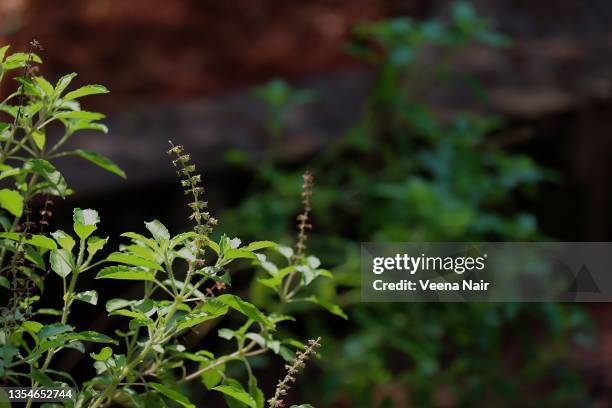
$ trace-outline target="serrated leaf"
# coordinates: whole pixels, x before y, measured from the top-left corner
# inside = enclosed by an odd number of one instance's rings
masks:
[[[132,269],[127,267],[119,266],[111,266],[103,269],[97,274],[96,279],[107,279],[130,280],[141,280],[150,281],[154,280],[154,275],[147,271]]]
[[[195,408],[195,406],[182,394],[170,388],[158,383],[149,383],[148,385],[167,397],[183,406],[187,408]]]
[[[215,298],[219,301],[236,310],[257,322],[262,324],[267,327],[271,328],[275,326],[257,307],[250,303],[245,301],[234,295],[229,294],[225,294]]]
[[[21,217],[23,210],[24,203],[23,202],[23,198],[19,192],[14,190],[6,189],[0,189],[0,206],[16,217]]]
[[[61,247],[66,250],[70,252],[74,248],[75,244],[75,242],[73,238],[62,230],[58,230],[52,233],[51,234],[51,235],[60,246]]]
[[[0,276],[0,286],[10,290],[11,289],[11,285],[9,280],[5,277],[4,276]]]
[[[60,96],[71,82],[77,75],[76,73],[71,73],[61,77],[57,82],[55,88],[55,96]]]
[[[164,268],[156,263],[146,259],[139,257],[135,255],[127,254],[119,252],[115,252],[107,257],[107,261],[116,262],[133,266],[139,266],[148,268],[163,272]]]
[[[83,240],[87,239],[97,228],[97,224],[100,220],[99,216],[97,211],[90,209],[85,209],[75,208],[73,212],[73,222],[74,220],[73,228],[76,234]]]
[[[88,151],[80,149],[78,149],[68,154],[77,156],[87,160],[100,167],[106,170],[123,178],[127,178],[125,172],[117,165],[108,158],[97,153],[92,151]]]
[[[108,237],[103,239],[97,236],[91,236],[87,241],[87,251],[89,256],[91,257],[105,246],[108,240]]]
[[[35,246],[46,249],[54,250],[58,248],[54,240],[43,235],[33,235],[28,238],[26,238],[23,234],[14,232],[4,232],[0,234],[0,238],[5,238],[14,241],[19,241],[23,243]]]
[[[170,235],[167,228],[158,220],[154,220],[150,222],[145,222],[146,227],[158,243],[168,243],[170,239]]]
[[[73,133],[80,130],[92,130],[99,131],[104,133],[108,133],[108,129],[105,125],[98,123],[93,122],[86,120],[77,120],[75,121],[71,121],[68,126],[70,133]]]
[[[221,316],[226,314],[228,310],[228,306],[224,306],[211,311],[199,311],[195,313],[189,313],[177,320],[177,330],[183,330],[195,326],[203,322],[214,319]]]
[[[87,85],[67,93],[63,98],[65,100],[71,100],[79,98],[90,95],[100,94],[104,94],[109,93],[109,90],[105,87],[101,85]]]
[[[132,241],[145,244],[148,248],[154,249],[158,248],[158,246],[154,239],[148,238],[140,234],[132,232],[126,232],[121,234],[121,237],[126,237],[132,239]]]

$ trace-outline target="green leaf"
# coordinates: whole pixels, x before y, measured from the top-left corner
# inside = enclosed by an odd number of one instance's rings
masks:
[[[103,239],[97,236],[91,236],[87,241],[87,251],[89,256],[91,257],[105,246],[108,241],[108,237]]]
[[[127,178],[125,172],[118,166],[109,159],[95,152],[79,149],[74,151],[69,153],[69,154],[77,156],[87,160],[106,170],[119,176],[123,178]]]
[[[53,95],[54,91],[54,88],[52,84],[47,81],[44,77],[38,76],[33,78],[36,84],[43,92],[44,96],[49,96]]]
[[[75,111],[62,111],[55,114],[54,116],[59,119],[81,119],[87,121],[92,121],[99,120],[105,118],[105,115],[101,113],[87,111],[77,110]],[[72,153],[67,153],[70,154]]]
[[[195,406],[181,393],[163,385],[158,383],[149,383],[148,385],[153,388],[165,396],[187,408],[195,408]]]
[[[181,233],[177,235],[172,238],[170,243],[170,247],[173,248],[178,245],[191,238],[195,238],[199,235],[193,231],[189,231],[187,232]]]
[[[257,408],[257,404],[251,395],[246,391],[244,389],[241,384],[237,381],[228,379],[224,385],[220,385],[211,389],[217,391],[218,391],[238,401],[243,403],[252,408]]]
[[[201,380],[207,389],[211,389],[220,383],[223,378],[225,370],[226,365],[224,363],[208,370],[203,372],[201,375]],[[200,363],[199,369],[203,369],[215,363],[215,360]]]
[[[72,333],[68,333],[63,336],[67,340],[79,340],[97,343],[109,343],[118,344],[118,342],[108,336],[98,332],[92,331],[82,331],[84,332]]]
[[[145,271],[133,269],[127,267],[119,266],[111,266],[105,268],[98,272],[96,279],[107,279],[130,280],[139,280],[150,281],[154,280],[154,276],[152,273]]]
[[[35,321],[26,321],[22,323],[22,327],[26,329],[35,333],[38,333],[43,327],[44,326],[40,323]]]
[[[23,202],[23,198],[19,192],[14,190],[6,189],[0,189],[0,206],[5,209],[13,215],[17,217],[21,217],[23,210],[24,203]]]
[[[75,245],[75,242],[73,238],[62,230],[58,230],[52,233],[51,234],[51,235],[64,250],[71,252]]]
[[[61,316],[62,314],[63,313],[59,310],[47,308],[42,308],[37,310],[36,314],[48,315],[55,316]]]
[[[33,159],[26,162],[24,166],[25,170],[30,170],[42,177],[46,181],[49,188],[54,191],[55,194],[63,198],[67,195],[68,191],[67,183],[61,173],[48,161],[41,159]]]
[[[51,252],[49,260],[50,261],[51,269],[55,272],[61,277],[64,278],[69,275],[72,271],[72,254],[64,249],[58,249]]]
[[[74,222],[73,227],[76,234],[83,240],[87,239],[97,228],[97,223],[100,221],[99,216],[97,211],[91,209],[87,209],[83,210],[79,208],[75,208],[73,212],[73,220]]]
[[[45,131],[43,130],[37,130],[32,132],[32,134],[31,134],[35,144],[38,148],[41,152],[44,148],[46,142],[46,138]]]
[[[6,59],[2,64],[2,68],[5,70],[10,70],[18,68],[25,67],[26,63],[29,61],[40,63],[42,62],[39,56],[35,54],[31,53],[23,53],[20,52],[9,55]]]
[[[139,257],[135,255],[127,254],[119,252],[115,252],[107,257],[108,261],[121,263],[133,266],[139,266],[148,268],[163,272],[164,268],[156,263],[146,259]]]
[[[4,276],[0,276],[0,286],[1,286],[5,288],[10,290],[11,289],[11,285],[9,280],[5,277]]]
[[[37,382],[42,385],[49,387],[55,386],[55,385],[54,381],[41,371],[37,370],[32,372],[29,375],[31,379]]]
[[[145,397],[144,403],[144,407],[149,408],[167,408],[167,405],[165,401],[162,397],[155,393],[149,392],[148,392]],[[136,408],[140,408],[142,407],[138,407]]]
[[[199,324],[205,321],[211,320],[226,314],[228,310],[228,306],[221,306],[219,305],[213,309],[203,310],[205,308],[200,308],[200,310],[194,313],[189,313],[177,320],[177,329],[181,330],[189,328]]]
[[[262,391],[258,386],[257,380],[254,375],[250,375],[248,382],[249,392],[256,404],[256,408],[264,408],[265,399],[264,395]]]
[[[21,174],[25,171],[21,168],[5,168],[7,169],[3,169],[0,173],[0,180],[10,177],[16,176]]]
[[[23,234],[14,232],[4,232],[0,234],[0,238],[4,238],[15,241],[19,241],[23,243],[39,247],[41,248],[53,250],[57,249],[57,246],[53,239],[47,237],[43,235],[33,235],[28,238],[26,238]]]
[[[11,46],[7,45],[0,48],[0,62],[3,62],[6,54],[6,52],[10,47]]]
[[[222,338],[227,340],[231,340],[236,334],[237,333],[233,330],[226,328],[222,328],[218,330],[218,336]]]
[[[53,336],[74,330],[74,327],[72,326],[59,323],[54,323],[44,327],[38,332],[38,336],[40,340]]]
[[[170,235],[166,227],[162,223],[157,220],[154,220],[150,222],[145,222],[146,227],[158,243],[167,243],[170,239]]]
[[[152,249],[156,249],[159,247],[158,246],[155,240],[133,232],[126,232],[121,234],[122,237],[126,237],[131,239],[133,242],[145,244],[145,246],[146,246]]]
[[[272,328],[275,326],[257,307],[250,303],[245,301],[234,295],[228,294],[223,295],[219,296],[218,295],[217,300],[223,303],[236,310],[257,322],[262,324],[267,327]]]
[[[274,340],[271,336],[267,339],[260,334],[256,333],[248,333],[244,336],[253,340],[259,345],[264,348],[268,348],[272,350],[275,354],[279,354],[281,344],[279,340]]]
[[[284,246],[278,245],[280,246],[275,247],[275,250],[285,257],[286,259],[290,260],[292,257],[294,253],[292,248],[290,247]]]
[[[104,94],[109,93],[109,90],[105,87],[101,85],[87,85],[82,87],[68,93],[62,98],[65,100],[71,100],[90,95],[99,94]]]
[[[278,244],[272,241],[257,241],[249,243],[245,249],[248,251],[256,251],[262,249],[273,247],[276,247]]]
[[[55,88],[55,96],[61,96],[61,95],[67,87],[77,75],[76,73],[71,73],[61,77],[57,82]]]
[[[99,353],[90,353],[90,355],[94,360],[99,361],[105,361],[109,359],[112,356],[113,352],[111,348],[107,346],[101,349]]]
[[[112,311],[120,309],[130,305],[131,304],[135,301],[118,298],[116,298],[108,301],[105,306],[107,312],[112,312]]]
[[[93,305],[97,305],[98,298],[98,294],[95,290],[91,290],[89,291],[81,292],[76,294],[75,297],[76,299]]]
[[[105,125],[98,123],[92,122],[88,120],[77,120],[75,121],[71,121],[68,125],[68,131],[71,133],[81,130],[91,130],[100,131],[104,133],[108,133],[108,129]]]
[[[257,259],[257,256],[252,252],[248,250],[242,249],[227,249],[223,254],[223,259],[227,260],[236,259]]]
[[[302,300],[317,304],[323,307],[333,314],[343,318],[343,319],[348,320],[348,317],[339,306],[325,300],[318,298],[314,296],[310,296]]]
[[[109,313],[109,315],[114,316],[114,315],[128,317],[135,319],[144,321],[151,320],[144,314],[140,312],[124,309],[119,309],[121,310],[116,310]]]

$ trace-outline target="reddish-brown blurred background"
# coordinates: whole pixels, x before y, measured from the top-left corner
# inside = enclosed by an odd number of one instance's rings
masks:
[[[93,98],[85,104],[88,109],[99,109],[109,114],[110,135],[80,142],[110,156],[127,170],[128,182],[107,177],[91,179],[102,173],[66,166],[69,181],[83,194],[76,198],[112,208],[110,201],[120,192],[132,194],[132,205],[145,211],[153,205],[146,195],[165,191],[174,181],[162,153],[168,137],[190,145],[209,171],[222,171],[218,153],[228,144],[257,149],[263,130],[247,88],[278,76],[330,91],[334,98],[328,106],[319,106],[290,123],[291,136],[284,147],[298,160],[323,146],[342,131],[359,110],[352,102],[368,88],[370,73],[364,65],[342,52],[351,26],[359,21],[406,14],[419,18],[446,14],[449,2],[421,0],[316,0],[306,1],[258,0],[222,1],[170,0],[1,0],[0,5],[0,43],[10,43],[14,50],[26,50],[32,37],[44,45],[42,72],[53,80],[66,72],[79,72],[79,83],[103,83],[111,89],[111,96]],[[479,13],[494,18],[499,29],[515,38],[515,46],[508,50],[475,49],[458,67],[475,72],[490,92],[491,109],[509,118],[508,130],[512,130],[511,148],[526,149],[542,163],[563,171],[569,188],[562,190],[551,188],[539,211],[544,229],[565,240],[609,240],[612,236],[611,202],[609,186],[612,116],[610,63],[612,59],[612,2],[603,0],[479,1],[473,2]],[[612,322],[607,305],[590,307],[601,328],[599,347],[586,360],[612,384],[608,369],[612,361]],[[439,111],[464,109],[461,93],[440,96]],[[125,209],[122,216],[128,225],[133,214]],[[219,190],[217,201],[223,203],[225,193]]]

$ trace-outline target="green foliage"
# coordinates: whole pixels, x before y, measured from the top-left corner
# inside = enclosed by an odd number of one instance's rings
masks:
[[[312,91],[306,90],[295,90],[282,79],[276,79],[257,87],[253,91],[253,95],[257,98],[266,102],[268,109],[268,118],[266,125],[269,135],[276,139],[283,135],[288,114],[290,113],[292,108],[312,102],[316,100],[316,96]]]
[[[294,317],[281,313],[284,305],[294,300],[295,295],[312,296],[310,285],[319,276],[328,275],[317,269],[320,262],[312,256],[306,257],[308,265],[296,261],[291,263],[292,270],[271,287],[284,295],[276,309],[265,311],[234,294],[217,295],[215,291],[229,287],[235,264],[258,267],[277,246],[273,241],[263,240],[243,245],[240,239],[222,236],[216,241],[210,235],[217,222],[206,210],[200,176],[181,146],[174,146],[169,150],[185,193],[193,199],[189,206],[194,230],[173,235],[160,221],[145,222],[142,233],[128,232],[122,234],[123,244],[105,257],[105,247],[118,244],[112,239],[95,235],[101,222],[98,211],[74,208],[72,231],[45,232],[28,218],[28,203],[37,195],[65,196],[71,192],[64,178],[53,163],[56,158],[68,155],[79,156],[123,178],[124,173],[108,159],[95,153],[78,150],[65,152],[60,149],[73,134],[82,129],[107,130],[99,121],[104,115],[81,110],[77,98],[108,92],[102,85],[90,85],[66,92],[75,74],[64,76],[54,85],[43,78],[32,74],[32,63],[41,61],[35,54],[6,54],[6,47],[0,49],[1,75],[22,67],[26,75],[16,77],[19,88],[2,102],[1,110],[13,118],[13,122],[0,123],[0,177],[14,186],[0,190],[1,222],[1,290],[12,290],[0,316],[0,375],[5,383],[15,386],[70,386],[78,389],[78,399],[65,406],[98,408],[114,405],[137,407],[196,406],[184,392],[189,381],[200,380],[200,388],[225,394],[229,406],[262,408],[265,400],[251,369],[251,358],[270,351],[292,362],[294,350],[302,348],[301,343],[284,336],[278,327]],[[132,299],[104,299],[108,317],[127,323],[127,331],[118,330],[111,336],[93,331],[80,331],[70,314],[74,308],[95,308],[103,296],[94,289],[82,287],[82,276],[95,274],[95,279],[128,281],[141,291]],[[183,344],[186,334],[201,325],[212,321],[225,324],[218,330],[219,336],[235,344],[234,349],[216,355],[205,349],[192,350]],[[90,358],[96,373],[93,378],[74,377],[54,367],[64,350],[75,350]],[[61,279],[63,291],[60,295],[45,292],[45,283],[51,279]],[[46,132],[46,126],[53,122],[60,122],[65,130],[55,141]],[[59,309],[40,308],[41,296],[56,297],[62,303]],[[237,321],[238,327],[230,328]]]
[[[577,309],[560,305],[468,304],[419,304],[359,305],[358,241],[425,241],[532,240],[541,237],[534,215],[517,211],[516,197],[529,197],[548,174],[525,155],[507,153],[499,147],[493,132],[500,127],[500,119],[467,112],[444,118],[436,112],[428,98],[451,80],[475,87],[472,77],[452,68],[452,56],[476,43],[492,46],[509,46],[509,40],[493,31],[491,21],[478,16],[468,4],[455,4],[449,21],[418,21],[402,18],[359,24],[354,31],[354,40],[347,49],[375,66],[378,75],[360,118],[344,137],[308,165],[320,179],[312,212],[321,235],[313,236],[311,243],[333,266],[334,281],[318,280],[315,294],[302,300],[319,303],[337,315],[344,315],[332,305],[326,306],[328,299],[340,298],[352,317],[348,334],[334,343],[326,342],[326,358],[320,362],[323,374],[319,385],[309,384],[309,395],[319,395],[322,405],[350,401],[351,406],[373,406],[375,394],[387,404],[407,405],[406,398],[419,405],[436,406],[435,396],[447,392],[456,405],[482,404],[483,400],[501,404],[523,400],[528,388],[541,385],[544,379],[555,378],[559,393],[529,394],[529,399],[543,404],[556,402],[560,395],[575,395],[568,400],[581,404],[584,396],[574,371],[565,363],[570,353],[569,339],[589,325],[584,313]],[[292,183],[298,172],[284,168],[272,154],[264,163],[252,163],[248,169],[255,174],[255,186],[234,210],[224,214],[224,220],[252,237],[264,231],[282,241],[289,236],[281,220],[299,211],[295,203],[281,198],[294,196],[297,191]],[[260,276],[252,286],[252,302],[261,307],[275,303],[260,289],[261,285],[278,290],[279,280],[290,270],[265,260],[260,263],[267,276]],[[503,362],[505,350],[514,347],[522,349],[519,367],[514,370]],[[336,332],[335,324],[316,319],[306,319],[312,332]],[[535,324],[541,331],[537,339],[527,335]],[[478,87],[477,99],[486,102],[486,98]],[[272,111],[279,109],[266,100]],[[406,395],[396,393],[405,388]],[[505,336],[510,331],[516,338]]]

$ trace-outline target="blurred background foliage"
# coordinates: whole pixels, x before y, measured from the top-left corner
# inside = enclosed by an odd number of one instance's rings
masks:
[[[358,24],[346,49],[376,67],[377,77],[360,118],[343,137],[306,165],[317,177],[314,199],[314,229],[309,244],[333,269],[336,287],[320,286],[320,296],[342,304],[350,317],[349,323],[310,318],[305,329],[310,337],[320,333],[325,338],[318,381],[306,383],[304,393],[316,397],[321,407],[339,404],[350,406],[470,406],[486,404],[513,405],[528,400],[539,407],[560,404],[581,405],[589,402],[578,373],[571,366],[571,351],[576,341],[586,345],[590,340],[590,321],[578,306],[551,304],[359,304],[359,241],[522,241],[551,239],[540,234],[535,215],[520,211],[516,198],[536,195],[539,184],[556,178],[555,173],[541,167],[526,155],[509,153],[498,146],[495,136],[504,119],[486,115],[486,93],[472,77],[457,76],[453,69],[453,56],[476,42],[493,47],[510,47],[511,40],[493,30],[490,20],[477,15],[468,3],[455,3],[449,21],[433,20],[419,22],[406,17]],[[241,151],[227,151],[226,159],[254,176],[254,182],[236,206],[221,215],[228,228],[254,237],[263,231],[289,244],[293,232],[288,222],[299,210],[297,178],[303,170],[283,161],[283,152],[274,148],[283,135],[286,115],[293,107],[316,100],[312,90],[293,88],[279,78],[254,89],[254,93],[267,107],[269,147],[263,158],[251,161]],[[438,88],[457,78],[468,82],[474,97],[484,106],[481,112],[464,111],[444,118],[434,112],[426,98]],[[251,288],[251,299],[262,306],[271,301],[255,282]]]
[[[305,2],[250,0],[231,2],[180,0],[8,0],[0,2],[0,38],[17,50],[36,37],[45,46],[43,74],[54,79],[73,70],[80,73],[74,83],[107,83],[112,92],[108,98],[92,99],[87,108],[107,112],[107,139],[83,137],[78,147],[106,154],[126,170],[128,180],[120,182],[68,161],[60,165],[77,195],[55,204],[52,228],[72,225],[72,206],[98,208],[102,216],[127,229],[143,229],[140,220],[158,218],[175,231],[186,230],[183,195],[177,194],[174,174],[164,154],[169,138],[189,147],[203,172],[211,208],[226,230],[246,240],[264,235],[291,246],[294,241],[301,173],[306,168],[315,173],[313,228],[308,246],[336,276],[335,285],[320,281],[317,296],[341,304],[351,320],[325,316],[315,307],[298,309],[307,324],[293,326],[296,338],[323,337],[322,358],[302,375],[292,401],[309,400],[317,406],[584,406],[594,401],[603,407],[610,404],[612,348],[612,326],[607,305],[507,304],[362,304],[359,298],[359,241],[568,240],[609,241],[612,231],[610,122],[612,107],[609,40],[612,5],[608,0],[472,1],[473,6],[444,0],[312,0]],[[246,269],[233,280],[236,291],[250,290],[250,298],[264,308],[276,301]],[[282,360],[254,361],[263,374],[261,387],[269,395],[282,371]],[[222,349],[226,344],[210,326],[189,335],[189,342]],[[112,331],[84,306],[74,315],[93,330]],[[98,284],[108,297],[126,296],[132,288]],[[61,364],[75,374],[85,368],[69,354]],[[109,223],[104,227],[109,235],[122,232]],[[206,401],[206,406],[219,406],[221,401]]]

